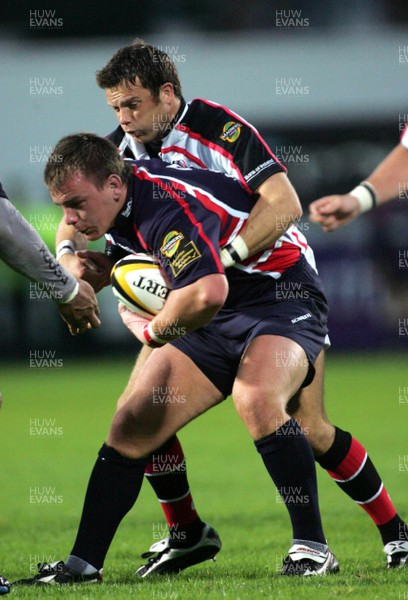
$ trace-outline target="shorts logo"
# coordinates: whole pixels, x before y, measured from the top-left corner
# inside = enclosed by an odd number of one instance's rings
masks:
[[[305,314],[300,316],[293,319],[291,319],[291,323],[296,323],[298,322],[312,317],[313,316],[309,313],[307,313]]]
[[[223,133],[219,136],[221,140],[231,142],[231,143],[236,141],[240,135],[240,130],[243,124],[232,121],[228,121],[223,128]]]
[[[161,253],[168,258],[172,258],[177,251],[179,247],[181,240],[184,239],[184,235],[180,232],[175,231],[171,231],[164,238],[162,247],[160,249]]]

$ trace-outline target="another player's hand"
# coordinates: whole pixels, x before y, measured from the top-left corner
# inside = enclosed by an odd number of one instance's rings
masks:
[[[121,317],[123,322],[133,334],[141,343],[146,344],[146,340],[143,335],[142,330],[143,326],[151,320],[143,317],[134,312],[130,311],[123,303],[119,303],[118,307],[118,311]]]
[[[354,196],[348,194],[344,195],[336,195],[326,196],[312,202],[309,206],[309,217],[311,221],[320,224],[324,231],[330,232],[343,225],[355,219],[360,213],[360,209],[358,201]]]
[[[73,254],[66,254],[61,257],[60,262],[65,269],[78,279],[82,279],[90,284],[96,293],[106,286],[110,284],[110,274],[114,261],[103,253],[99,252],[85,250],[81,250]]]
[[[90,284],[81,280],[79,282],[79,290],[77,294],[71,302],[67,304],[58,304],[57,306],[61,316],[68,326],[69,330],[72,335],[76,335],[79,333],[85,333],[86,329],[98,328],[101,323],[98,317],[100,313],[98,304],[95,293]]]

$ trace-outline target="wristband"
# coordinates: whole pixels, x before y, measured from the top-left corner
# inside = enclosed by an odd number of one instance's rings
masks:
[[[226,268],[233,266],[236,262],[241,262],[246,259],[249,255],[249,251],[247,246],[245,242],[242,237],[238,235],[231,244],[222,249],[221,254],[220,253],[222,265]]]
[[[373,185],[367,181],[363,181],[349,193],[357,199],[360,210],[360,214],[366,212],[374,208],[378,203],[378,197],[375,189]]]
[[[155,334],[151,325],[151,322],[143,325],[142,329],[142,333],[145,340],[148,346],[155,348],[159,348],[168,342],[162,339]]]
[[[68,253],[71,254],[75,254],[76,248],[74,243],[70,240],[63,240],[63,241],[59,243],[56,249],[56,257],[58,261],[59,261],[62,256]]]
[[[75,286],[72,292],[66,297],[62,300],[59,300],[58,304],[67,304],[69,303],[75,298],[79,291],[79,285],[78,281],[76,281]]]

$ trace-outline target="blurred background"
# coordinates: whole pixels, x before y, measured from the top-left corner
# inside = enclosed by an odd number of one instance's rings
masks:
[[[256,126],[288,171],[302,201],[304,216],[300,226],[313,248],[330,303],[330,327],[333,350],[404,350],[408,343],[408,182],[401,182],[401,196],[392,203],[365,216],[338,232],[326,234],[308,220],[308,203],[324,194],[347,192],[368,175],[397,143],[408,116],[408,4],[399,0],[289,1],[253,0],[249,3],[213,0],[124,0],[118,4],[99,0],[97,6],[75,0],[68,3],[34,3],[24,0],[3,5],[0,28],[1,127],[0,146],[0,177],[9,197],[52,248],[60,213],[54,209],[42,181],[42,170],[53,145],[64,134],[86,130],[105,135],[116,127],[116,118],[106,105],[104,93],[95,84],[95,74],[119,48],[139,37],[169,53],[179,69],[185,98],[204,97],[228,106]],[[103,324],[100,330],[77,339],[71,338],[40,285],[28,282],[0,264],[0,354],[3,360],[18,358],[29,361],[32,352],[48,352],[56,359],[75,353],[94,355],[108,350],[112,355],[137,349],[134,342],[117,317],[117,304],[108,288],[99,294]]]

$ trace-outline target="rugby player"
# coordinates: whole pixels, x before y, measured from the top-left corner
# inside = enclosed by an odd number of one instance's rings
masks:
[[[282,243],[274,251],[281,267],[300,250],[315,269],[313,253],[304,237],[294,224],[299,215],[293,191],[285,172],[255,128],[231,110],[208,100],[196,99],[186,103],[183,97],[177,70],[168,55],[158,49],[139,41],[118,51],[97,75],[97,84],[105,90],[108,102],[119,120],[119,127],[109,136],[126,158],[149,159],[159,156],[169,163],[222,172],[235,178],[252,195],[254,206],[245,225],[238,232],[231,232],[231,243],[227,242],[220,255],[225,269],[251,256],[256,259],[283,234]],[[404,525],[390,499],[380,477],[363,446],[349,433],[330,423],[325,412],[323,396],[324,354],[322,350],[314,365],[317,374],[309,386],[301,389],[288,407],[306,432],[317,461],[346,493],[368,513],[380,531],[389,566],[398,566],[407,554],[400,537],[407,535]],[[214,530],[201,521],[194,507],[188,484],[186,469],[179,469],[184,462],[184,454],[177,438],[173,437],[156,453],[146,469],[146,475],[162,505],[170,531],[170,536],[149,548],[152,553],[147,564],[137,571],[143,577],[166,570],[170,547],[178,549],[183,565],[191,565],[214,556],[219,549],[213,536]],[[117,249],[107,248],[107,256],[89,252],[73,254],[76,248],[86,248],[86,239],[63,221],[57,233],[57,250],[65,252],[60,261],[72,272],[92,282],[96,289],[109,282],[109,273],[113,262],[121,256]],[[150,349],[144,347],[137,361],[128,386],[118,404],[125,403]],[[157,476],[153,464],[160,463],[166,475]],[[86,269],[86,261],[94,261],[93,270]],[[184,535],[172,536],[173,531]]]
[[[73,335],[84,332],[90,327],[96,328],[100,325],[98,304],[94,291],[90,285],[84,281],[78,281],[58,263],[48,250],[40,236],[15,208],[10,202],[7,195],[0,181],[0,259],[21,274],[46,286],[50,295],[57,303],[58,310]],[[0,595],[10,592],[10,582],[0,575]]]
[[[53,150],[45,170],[45,180],[55,204],[63,209],[65,220],[90,241],[107,234],[112,245],[126,251],[147,252],[158,257],[170,283],[171,291],[161,312],[149,321],[120,306],[121,318],[142,344],[155,348],[128,392],[127,400],[116,413],[106,442],[101,449],[89,482],[77,538],[66,564],[45,565],[37,576],[19,583],[54,584],[101,581],[104,560],[119,523],[136,501],[142,482],[148,456],[190,421],[232,394],[237,412],[245,423],[266,468],[282,497],[289,514],[293,530],[293,542],[282,568],[282,575],[321,575],[338,572],[338,562],[328,547],[323,531],[319,512],[314,458],[310,446],[297,421],[286,412],[286,404],[298,389],[313,380],[315,360],[324,344],[327,333],[327,305],[317,274],[309,265],[300,248],[286,256],[285,265],[279,248],[284,247],[284,239],[270,246],[259,258],[251,258],[231,267],[226,274],[220,258],[220,250],[247,221],[253,202],[239,183],[223,174],[166,164],[158,160],[124,162],[110,141],[85,133],[64,137]],[[281,278],[303,290],[302,300],[280,301],[276,282]],[[182,404],[156,404],[153,400],[154,389],[171,389],[175,387],[186,402]],[[295,488],[302,491],[296,501],[286,501]],[[178,552],[170,550],[167,571]],[[159,203],[151,201],[159,189],[163,194]],[[288,359],[282,369],[282,355]],[[55,155],[61,157],[60,163],[55,163]]]
[[[401,137],[400,143],[396,146],[366,179],[347,194],[326,196],[312,202],[309,207],[311,221],[319,223],[325,231],[330,232],[350,222],[363,213],[398,197],[402,189],[406,189],[408,182],[408,128],[406,127]]]

